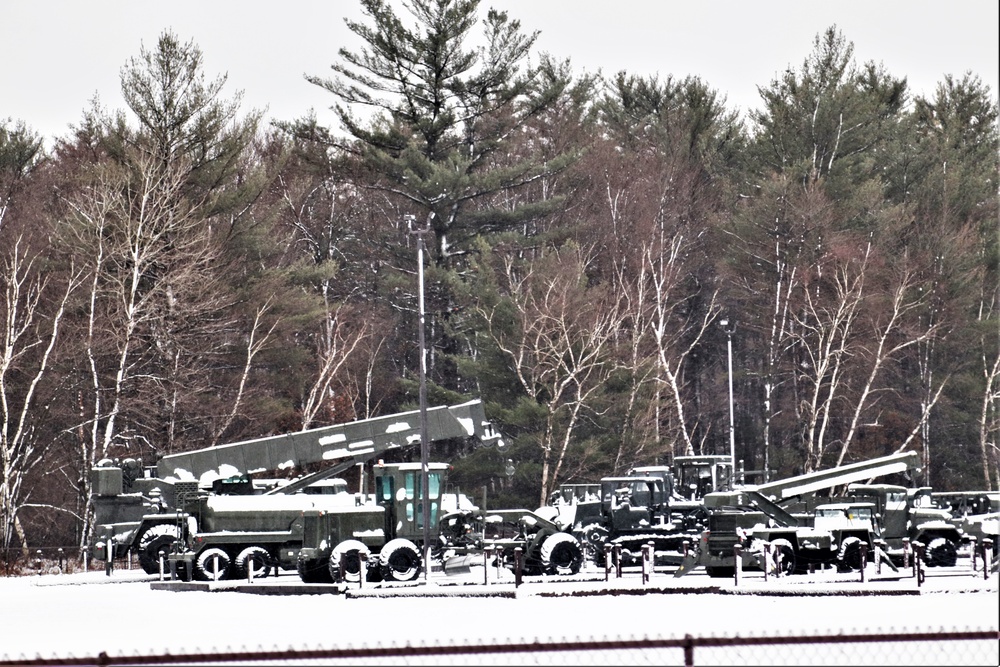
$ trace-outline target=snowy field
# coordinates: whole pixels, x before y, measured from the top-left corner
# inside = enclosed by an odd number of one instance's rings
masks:
[[[156,579],[136,570],[39,575],[0,579],[0,659],[5,665],[38,658],[133,657],[227,652],[439,645],[491,645],[656,639],[692,637],[765,637],[803,635],[992,631],[992,640],[742,646],[718,648],[695,646],[693,665],[757,664],[1000,665],[1000,597],[997,573],[985,580],[962,561],[954,568],[929,569],[921,587],[912,576],[879,577],[872,571],[864,586],[853,576],[826,573],[764,580],[762,573],[746,573],[738,589],[731,579],[711,579],[697,572],[679,579],[658,571],[645,584],[637,571],[605,583],[602,573],[592,572],[575,582],[526,580],[519,588],[504,582],[483,586],[484,570],[474,568],[463,586],[436,580],[410,588],[411,597],[388,597],[372,583],[362,592],[280,595],[232,591],[237,582],[211,584],[212,591],[154,590]],[[526,665],[685,664],[682,648],[661,647],[644,650],[612,649],[565,652],[501,652],[423,656],[411,654],[363,660],[355,656],[341,664],[501,664]],[[299,586],[296,575],[286,572],[242,586]],[[423,592],[503,593],[509,597],[425,596]],[[289,658],[272,663],[231,661],[218,664],[293,664]],[[328,656],[313,664],[339,664]]]

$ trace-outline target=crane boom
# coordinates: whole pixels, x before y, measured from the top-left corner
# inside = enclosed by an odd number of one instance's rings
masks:
[[[414,410],[395,414],[244,441],[164,456],[157,464],[157,476],[161,478],[196,479],[212,471],[224,476],[240,473],[250,474],[263,471],[288,469],[310,463],[369,459],[391,449],[420,442],[420,410]],[[476,399],[458,405],[427,408],[428,437],[431,441],[454,438],[476,438],[485,445],[500,439],[486,420],[482,400]]]
[[[919,469],[919,455],[914,452],[905,452],[804,474],[759,485],[748,485],[732,491],[705,494],[705,507],[711,507],[750,505],[749,496],[761,497],[776,502],[862,480]]]

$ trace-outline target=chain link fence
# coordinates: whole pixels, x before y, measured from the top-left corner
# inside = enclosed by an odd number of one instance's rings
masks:
[[[1000,665],[1000,630],[889,630],[870,633],[846,633],[819,635],[793,635],[703,636],[584,639],[551,638],[497,643],[411,644],[325,648],[298,648],[212,651],[170,654],[126,655],[104,652],[93,656],[54,658],[3,657],[0,665],[268,665],[353,664],[362,665],[606,665],[610,664],[655,665],[803,665],[877,664],[885,667],[893,665]]]

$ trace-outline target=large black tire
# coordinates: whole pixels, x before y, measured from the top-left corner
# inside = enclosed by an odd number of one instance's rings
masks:
[[[349,539],[343,541],[334,548],[329,563],[330,574],[333,581],[339,581],[356,582],[360,581],[362,554],[367,560],[370,555],[370,549],[359,540]],[[340,565],[343,556],[343,572]]]
[[[272,559],[269,553],[264,547],[258,546],[249,546],[242,550],[234,560],[232,565],[234,572],[234,576],[239,579],[247,579],[251,568],[252,568],[254,579],[263,578],[267,577],[271,570],[272,566]]]
[[[797,571],[796,556],[793,546],[788,540],[782,539],[777,539],[772,542],[772,552],[774,572],[781,576],[785,576],[793,574]]]
[[[139,563],[144,572],[148,574],[159,574],[159,554],[161,550],[166,554],[170,552],[174,543],[180,540],[180,530],[175,523],[152,524],[146,528],[136,541],[137,554]],[[164,569],[169,568],[164,560]]]
[[[944,537],[933,537],[926,545],[924,555],[924,561],[928,567],[951,567],[955,565],[957,561],[957,547],[954,542]]]
[[[296,563],[296,570],[301,580],[305,583],[332,583],[333,579],[331,578],[329,569],[326,563],[312,559],[307,560],[299,558]]]
[[[838,570],[842,572],[859,571],[865,566],[861,558],[861,540],[857,537],[848,537],[843,540],[837,557]]]
[[[220,548],[214,547],[209,547],[200,552],[197,556],[194,563],[194,572],[195,578],[201,581],[209,581],[226,579],[229,573],[231,562],[230,556],[225,551]]]
[[[417,547],[411,541],[401,538],[396,538],[385,544],[379,554],[379,564],[383,581],[398,581],[403,582],[416,580],[421,571],[421,556]]]
[[[569,575],[579,573],[583,560],[583,551],[580,544],[575,537],[568,533],[554,533],[545,538],[540,548],[539,556],[544,574],[559,575]]]

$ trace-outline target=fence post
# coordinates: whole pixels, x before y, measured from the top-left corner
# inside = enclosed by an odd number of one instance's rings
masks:
[[[651,578],[655,571],[655,544],[653,540],[648,541],[649,563],[649,574],[647,580],[651,580]]]
[[[620,579],[622,576],[622,544],[614,544],[613,549],[616,572],[616,577]]]
[[[605,581],[609,580],[610,571],[612,566],[612,545],[606,542],[603,547],[604,549],[605,563]]]
[[[522,547],[515,547],[514,551],[515,561],[515,587],[520,587],[522,580],[522,557],[523,551]]]
[[[105,572],[106,576],[111,576],[113,571],[114,549],[114,537],[109,537],[107,544],[106,551]]]
[[[969,538],[971,546],[971,558],[972,570],[974,574],[977,569],[977,565],[978,547],[977,540],[976,536],[970,536]]]
[[[763,541],[764,565],[764,581],[767,582],[769,577],[769,572],[772,560],[773,560],[772,549],[772,544],[767,541]]]
[[[492,552],[492,546],[487,546],[483,549],[484,557],[484,585],[489,585],[489,559]]]
[[[363,588],[363,582],[367,575],[367,568],[368,554],[364,551],[359,552],[359,589]],[[341,572],[342,578],[344,573],[343,566],[343,555],[341,558]]]
[[[984,580],[989,578],[989,574],[992,567],[992,562],[993,540],[989,538],[985,538],[983,541],[983,576]]]
[[[734,583],[737,587],[740,585],[742,566],[742,560],[741,555],[743,547],[741,543],[735,544],[733,549],[734,559]]]
[[[914,566],[916,574],[918,587],[921,586],[924,581],[925,576],[923,568],[924,553],[925,545],[920,542],[915,542],[914,546],[916,550],[914,554]]]
[[[64,573],[64,552],[61,547],[57,549],[58,559],[58,564],[60,573]]]
[[[159,579],[160,582],[164,581],[165,571],[165,550],[161,548],[158,552]]]
[[[693,655],[694,649],[694,640],[691,634],[686,634],[684,638],[683,650],[684,652],[684,661],[685,667],[693,667],[694,663]]]
[[[910,559],[911,549],[910,540],[907,536],[902,539],[903,547],[903,568],[910,568]]]
[[[860,545],[860,581],[866,584],[867,557],[868,547],[866,543],[862,542]]]

